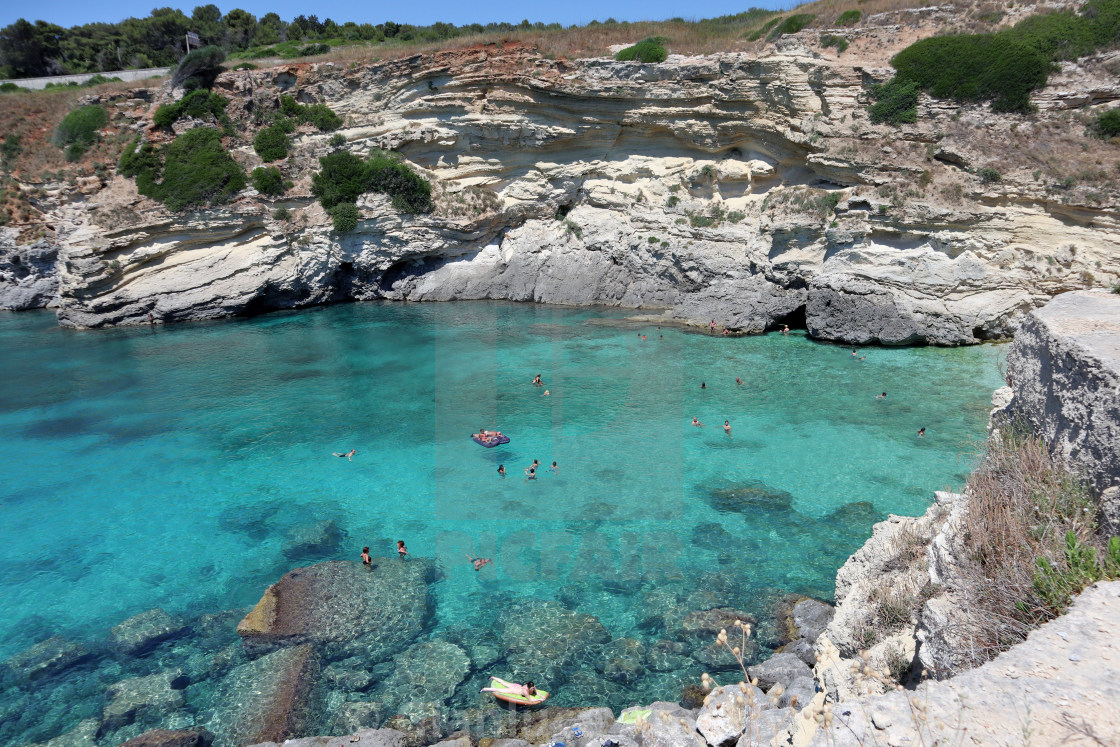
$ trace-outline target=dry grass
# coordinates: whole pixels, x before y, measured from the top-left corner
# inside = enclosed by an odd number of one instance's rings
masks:
[[[1057,568],[1065,565],[1064,549],[1066,533],[1071,531],[1087,546],[1101,548],[1105,546],[1095,534],[1095,508],[1085,483],[1052,457],[1042,440],[1016,427],[1005,427],[1000,438],[992,438],[985,461],[968,479],[969,509],[962,528],[964,544],[971,551],[963,563],[964,585],[971,590],[966,635],[973,647],[971,666],[980,664],[1020,641],[1036,626],[1054,617],[1057,612],[1045,603],[1035,587],[1036,561],[1043,557]]]

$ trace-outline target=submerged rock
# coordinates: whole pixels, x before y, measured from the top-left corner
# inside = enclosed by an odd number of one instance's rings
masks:
[[[109,701],[103,710],[101,732],[105,733],[116,730],[145,717],[157,717],[165,716],[182,707],[185,701],[181,690],[174,687],[181,674],[178,670],[170,670],[143,677],[137,677],[126,679],[109,686],[106,691],[106,696]]]
[[[320,558],[337,552],[346,537],[345,532],[339,528],[333,520],[324,520],[313,524],[294,528],[288,531],[283,554],[289,558]]]
[[[610,641],[610,634],[597,618],[586,614],[569,610],[557,602],[530,600],[514,604],[507,612],[501,638],[506,650],[506,662],[510,679],[517,681],[534,680],[547,689],[553,689],[565,679],[568,668],[576,661],[592,661],[601,645]]]
[[[236,628],[248,652],[256,653],[312,642],[330,660],[361,654],[370,663],[379,662],[404,649],[424,628],[432,613],[427,584],[435,577],[434,561],[422,558],[403,562],[396,559],[377,558],[371,568],[349,561],[331,561],[293,570],[268,589],[260,601]]]
[[[422,718],[428,716],[433,704],[442,704],[452,696],[459,684],[465,680],[471,667],[467,654],[457,645],[442,640],[435,640],[416,644],[394,658],[391,675],[376,689],[376,696],[391,709],[410,718]]]
[[[214,732],[221,744],[250,744],[269,741],[281,742],[304,731],[309,720],[308,706],[317,662],[311,645],[305,644],[279,650],[237,667],[223,679],[212,701],[215,709],[206,722],[207,728]]]
[[[110,636],[115,647],[125,655],[141,655],[147,652],[163,641],[176,637],[187,631],[187,627],[183,621],[159,608],[155,608],[134,616],[111,628]]]
[[[707,496],[709,504],[719,512],[747,513],[757,515],[760,511],[768,514],[772,512],[787,512],[792,510],[793,496],[785,491],[770,487],[760,482],[750,482],[727,488],[710,489]]]
[[[59,636],[54,636],[32,646],[8,659],[5,663],[6,670],[16,679],[28,682],[33,682],[47,676],[57,674],[87,661],[91,656],[90,652],[82,645]]]
[[[214,735],[204,729],[200,730],[189,729],[181,730],[155,729],[144,733],[123,743],[118,747],[210,747],[214,740]]]
[[[595,669],[609,679],[626,684],[633,684],[646,674],[645,658],[646,654],[646,647],[644,643],[636,639],[630,638],[621,638],[604,645],[599,656],[594,663]]]

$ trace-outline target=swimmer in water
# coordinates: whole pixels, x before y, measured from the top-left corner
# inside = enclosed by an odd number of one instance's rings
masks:
[[[526,480],[536,480],[535,468],[525,468]]]
[[[723,424],[723,428],[728,435],[732,434],[731,433],[731,426],[729,425],[729,421],[725,420],[725,423]]]
[[[927,428],[923,427],[918,431],[917,436],[920,438],[924,438],[925,433],[926,429]]]
[[[397,549],[398,555],[402,560],[409,554],[405,546],[404,541],[397,541]]]
[[[698,420],[698,418],[694,416],[691,423],[693,426],[702,427],[704,426],[704,424]]]
[[[878,399],[886,399],[887,397],[887,393],[883,391],[880,395],[876,395],[875,398]]]
[[[367,566],[371,565],[372,560],[369,554],[369,547],[363,547],[361,554],[362,563]]]
[[[506,473],[504,466],[500,464],[497,470],[497,472],[501,477],[505,477]]]
[[[492,560],[487,558],[475,557],[467,553],[468,560],[472,563],[476,572],[480,571],[481,568],[488,564],[493,564]]]
[[[550,466],[550,471],[554,472],[554,473],[558,471],[558,466],[556,461],[553,461],[551,467]]]
[[[706,384],[705,382],[701,382],[700,388],[702,389],[706,389]]]
[[[351,457],[356,454],[356,449],[352,449],[347,453],[333,453],[334,456],[341,458],[346,458],[350,461],[352,461]]]
[[[541,396],[550,396],[550,391],[546,389],[542,394]]]
[[[742,378],[737,377],[736,380],[737,385],[742,385],[743,383],[741,379]]]
[[[790,329],[788,325],[784,325],[780,333],[784,336],[788,336],[789,334]]]

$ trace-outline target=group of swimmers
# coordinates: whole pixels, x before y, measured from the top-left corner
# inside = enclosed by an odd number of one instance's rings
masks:
[[[531,465],[523,470],[527,480],[531,480],[536,479],[537,473],[537,469],[541,464],[538,460],[534,459]],[[503,463],[498,466],[497,472],[503,479],[506,475],[506,470]],[[554,460],[548,470],[554,473],[558,472],[558,463]]]
[[[850,356],[854,359],[861,361],[866,359],[866,356],[860,356],[857,350],[853,349]],[[888,397],[888,393],[884,391],[874,396],[876,400],[886,400]],[[921,427],[917,433],[917,438],[924,438],[926,430],[926,427]]]
[[[486,565],[493,563],[492,559],[473,556],[467,552],[468,560],[472,563],[476,572]],[[360,557],[363,565],[368,566],[372,566],[372,559],[369,545],[362,548]],[[410,556],[403,540],[398,540],[396,548],[400,559],[404,560],[406,556]]]

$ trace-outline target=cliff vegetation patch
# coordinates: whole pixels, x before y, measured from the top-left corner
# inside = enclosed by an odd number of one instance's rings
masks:
[[[366,160],[347,151],[337,151],[320,158],[321,170],[312,176],[312,192],[328,211],[340,203],[354,203],[361,194],[368,192],[379,192],[390,195],[394,209],[406,213],[425,213],[431,209],[431,184],[397,157],[387,152],[376,151]]]
[[[251,174],[251,179],[254,189],[263,194],[269,196],[280,196],[285,190],[286,186],[281,173],[277,167],[258,167],[253,170]]]
[[[664,46],[668,39],[658,36],[645,39],[636,44],[621,50],[615,55],[615,59],[621,61],[634,61],[650,63],[659,63],[665,61],[668,53]]]
[[[232,131],[232,123],[225,111],[229,101],[222,96],[205,90],[193,90],[176,102],[162,105],[158,108],[153,116],[153,124],[160,127],[169,128],[181,118],[188,117],[199,119],[212,119],[222,125],[224,130]]]
[[[323,132],[337,130],[342,124],[342,119],[332,110],[324,104],[313,104],[307,105],[299,104],[293,97],[283,94],[280,98],[280,110],[282,114],[302,122],[310,123]]]
[[[66,115],[55,130],[53,141],[58,146],[66,149],[66,157],[68,161],[78,161],[89,147],[98,141],[100,130],[109,124],[109,116],[101,106],[89,105],[76,108]]]
[[[225,59],[225,53],[219,46],[211,45],[194,50],[185,55],[180,61],[173,74],[171,84],[172,88],[184,87],[189,90],[202,89],[210,89],[219,74],[223,71],[222,63]]]
[[[952,99],[962,103],[990,101],[993,112],[1031,112],[1030,93],[1043,87],[1058,61],[1076,59],[1115,44],[1120,32],[1120,0],[1090,0],[1079,12],[1063,11],[1028,17],[1010,28],[993,33],[937,36],[921,40],[901,51],[892,60],[898,84],[913,83],[933,97]]]
[[[260,130],[254,138],[253,143],[254,150],[264,161],[269,162],[283,159],[288,155],[290,144],[288,134],[294,130],[294,125],[290,119],[284,118],[276,123]]]
[[[200,127],[188,131],[161,149],[157,149],[150,143],[140,143],[138,138],[124,151],[118,169],[123,176],[135,176],[138,192],[163,203],[171,210],[178,211],[226,203],[247,185],[244,172],[222,145],[220,134],[212,128]]]

